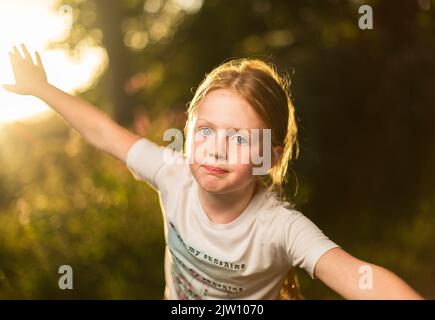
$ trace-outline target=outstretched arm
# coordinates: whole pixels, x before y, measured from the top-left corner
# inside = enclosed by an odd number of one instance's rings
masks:
[[[48,83],[46,74],[39,53],[35,51],[36,59],[36,65],[25,46],[21,45],[24,56],[24,58],[15,46],[9,54],[12,67],[15,78],[15,84],[9,85],[1,85],[5,90],[23,95],[32,95],[37,97],[44,101],[57,112],[75,129],[83,136],[86,141],[103,151],[125,162],[128,151],[132,144],[141,137],[129,131],[116,123],[107,115],[91,104],[78,97],[70,95],[55,87]]]
[[[340,248],[334,248],[325,253],[319,260],[315,268],[315,277],[319,279],[329,287],[346,299],[423,299],[420,295],[395,274],[388,270],[379,266],[368,263],[355,258]]]

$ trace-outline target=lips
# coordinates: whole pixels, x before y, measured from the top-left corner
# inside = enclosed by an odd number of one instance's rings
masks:
[[[204,170],[209,173],[212,174],[223,174],[228,173],[228,171],[218,167],[213,166],[203,165]]]

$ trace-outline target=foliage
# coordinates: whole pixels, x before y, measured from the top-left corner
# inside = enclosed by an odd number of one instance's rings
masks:
[[[140,131],[161,144],[161,131],[171,125],[182,128],[185,105],[192,97],[192,90],[213,67],[232,57],[258,57],[274,63],[281,72],[290,74],[292,79],[292,98],[296,107],[300,131],[301,157],[293,162],[287,192],[294,197],[297,207],[318,225],[333,240],[355,256],[386,267],[399,274],[426,297],[435,297],[434,277],[435,183],[435,136],[433,130],[435,90],[435,22],[433,1],[368,1],[374,12],[374,30],[360,30],[357,23],[359,1],[270,1],[266,0],[240,1],[123,0],[111,1],[93,0],[62,0],[59,5],[71,5],[74,13],[73,29],[65,40],[52,46],[62,46],[72,52],[85,45],[103,46],[108,51],[109,68],[94,86],[80,95],[113,115],[120,122],[136,130],[146,114],[153,124]],[[133,180],[123,165],[88,146],[55,117],[38,124],[14,124],[0,132],[0,298],[160,298],[163,290],[163,239],[161,215],[155,193],[144,184]],[[303,295],[307,298],[339,298],[333,292],[301,271],[300,278]],[[62,293],[57,287],[57,267],[69,263],[77,274],[77,290]],[[186,3],[198,4],[187,8]]]

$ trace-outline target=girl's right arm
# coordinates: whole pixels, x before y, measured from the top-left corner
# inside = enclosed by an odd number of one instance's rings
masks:
[[[13,52],[9,53],[13,71],[15,78],[15,84],[2,86],[5,90],[23,95],[32,95],[37,97],[44,101],[57,112],[75,129],[83,136],[85,140],[99,149],[125,162],[127,157],[128,150],[141,137],[129,131],[116,123],[107,115],[91,104],[80,98],[68,94],[48,83],[46,75],[39,53],[35,51],[37,63],[35,65],[25,45],[21,45],[24,55],[24,59],[16,47],[13,48]]]

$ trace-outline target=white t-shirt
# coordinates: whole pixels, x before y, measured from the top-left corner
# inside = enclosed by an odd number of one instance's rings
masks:
[[[320,229],[301,213],[284,206],[263,188],[255,195],[241,215],[230,223],[220,224],[212,222],[204,211],[198,197],[198,185],[191,173],[188,163],[180,164],[168,163],[163,155],[165,148],[173,160],[183,160],[182,154],[157,145],[147,139],[140,139],[129,149],[127,157],[127,166],[137,180],[144,180],[159,192],[165,225],[166,250],[165,255],[165,274],[166,286],[165,295],[167,299],[278,299],[280,289],[289,269],[296,266],[304,269],[314,279],[314,267],[321,256],[327,251],[338,246],[324,235]]]

